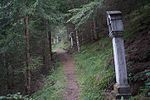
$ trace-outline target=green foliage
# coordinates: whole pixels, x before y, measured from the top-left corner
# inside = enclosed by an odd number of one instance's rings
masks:
[[[144,83],[144,84],[141,88],[140,86],[140,90],[139,93],[144,96],[148,96],[148,95],[150,88],[150,77],[149,79],[150,75],[150,70],[146,70],[144,71],[143,71],[134,75],[129,74],[130,76],[129,75],[129,80],[133,82],[143,81]]]
[[[53,51],[57,51],[55,50],[59,48],[64,49],[68,49],[69,47],[69,42],[64,40],[63,40],[57,44],[54,44],[53,47]]]
[[[42,61],[41,57],[36,57],[31,59],[30,69],[33,70],[37,69],[38,67],[42,65]]]
[[[56,37],[58,36],[60,41],[59,42],[52,45],[53,47],[52,46],[54,52],[57,48],[59,48],[65,49],[69,48],[69,43],[67,35],[66,36],[67,31],[66,27],[65,27],[61,25],[60,25],[56,27],[55,28],[54,34],[55,33],[54,35],[52,32],[53,38],[54,39],[56,40],[57,38]]]
[[[149,97],[146,97],[140,94],[138,95],[133,97],[133,96],[128,100],[149,100]]]
[[[142,1],[144,0],[139,0],[139,3],[138,1],[139,8],[138,8],[130,13],[130,14],[126,16],[126,20],[128,20],[128,22],[126,26],[127,26],[125,34],[125,38],[129,40],[133,40],[136,36],[137,38],[137,33],[148,33],[150,29],[149,25],[150,21],[150,17],[149,13],[150,7],[150,2],[148,0]],[[139,82],[139,81],[144,83],[143,86],[141,86],[138,92],[140,94],[138,94],[139,96],[138,96],[133,97],[133,100],[138,100],[139,97],[140,96],[143,97],[141,96],[145,97],[143,96],[148,96],[148,95],[150,88],[150,79],[149,81],[150,74],[149,76],[150,71],[149,70],[145,70],[143,71],[138,71],[138,73],[134,74],[136,73],[130,73],[129,76],[130,83],[135,83]],[[142,54],[143,57],[146,55]],[[127,63],[133,63],[131,62],[133,61],[129,62]],[[142,63],[146,63],[144,62],[139,62]],[[132,52],[137,52],[135,51],[134,51]],[[140,59],[142,59],[141,56]],[[133,43],[132,45],[134,45]],[[142,65],[141,67],[143,67]]]
[[[38,91],[32,95],[32,98],[35,100],[62,100],[63,96],[63,92],[65,85],[64,87],[65,83],[64,78],[63,68],[59,62],[58,64],[58,60],[56,66],[55,64],[56,70],[54,72],[47,77],[45,79],[45,84],[43,88],[42,88]]]
[[[128,21],[129,23],[127,28],[130,33],[131,34],[135,33],[133,34],[140,32],[145,32],[149,31],[150,27],[149,26],[150,20],[149,16],[150,17],[149,13],[150,7],[150,1],[149,3],[145,5],[145,6],[138,9],[134,11],[129,15],[126,17],[131,19]]]
[[[19,93],[15,93],[17,94],[9,94],[6,96],[0,96],[0,100],[34,100],[34,99],[27,97],[29,96],[24,96]]]
[[[68,11],[70,13],[68,14],[72,16],[71,17],[67,22],[68,23],[69,22],[73,22],[71,23],[75,24],[77,29],[83,24],[87,22],[91,17],[95,17],[95,15],[97,11],[98,8],[102,7],[102,4],[103,0],[97,0],[93,1],[89,3],[84,5],[80,8],[75,8]]]
[[[42,65],[42,61],[41,57],[43,57],[41,48],[45,48],[43,47],[45,46],[41,45],[45,39],[46,34],[47,30],[48,32],[52,31],[51,28],[52,26],[62,22],[64,17],[63,18],[63,14],[59,11],[61,5],[62,4],[58,2],[61,0],[1,0],[0,3],[0,54],[0,58],[1,62],[0,63],[0,67],[3,71],[0,72],[1,77],[0,78],[0,94],[4,92],[5,90],[4,94],[8,93],[7,86],[7,85],[12,83],[7,83],[7,79],[8,80],[11,78],[15,84],[15,88],[11,89],[9,92],[16,93],[16,91],[24,92],[23,91],[24,83],[22,83],[26,81],[21,81],[25,79],[24,74],[26,68],[25,63],[26,56],[25,58],[25,48],[24,27],[25,29],[24,22],[24,17],[27,16],[29,17],[29,25],[28,25],[30,36],[29,34],[30,46],[30,52],[31,62],[29,66],[30,66],[31,71],[37,71],[38,67]],[[8,67],[12,68],[13,76],[12,74],[8,75],[7,75],[9,72]],[[48,22],[47,26],[46,22]],[[39,48],[36,50],[34,49]]]
[[[49,22],[55,24],[53,23],[57,23],[61,21],[63,17],[62,13],[58,11],[60,10],[57,9],[57,1],[56,3],[57,0],[56,1],[52,0],[37,0],[34,4],[35,11],[34,9],[35,16],[36,14],[39,18],[43,18],[48,20]]]
[[[75,58],[77,66],[78,80],[80,87],[81,95],[80,99],[83,100],[103,100],[104,98],[103,94],[105,90],[110,83],[114,78],[114,73],[112,69],[112,66],[108,64],[112,57],[112,53],[111,42],[107,39],[109,38],[103,38],[103,39],[93,44],[88,44],[82,47],[82,49],[81,53],[77,54],[75,54]]]

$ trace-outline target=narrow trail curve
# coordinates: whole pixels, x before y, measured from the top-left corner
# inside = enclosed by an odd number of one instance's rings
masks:
[[[57,54],[59,58],[63,64],[64,68],[64,73],[66,78],[67,84],[67,85],[64,92],[64,100],[78,100],[79,96],[79,89],[76,78],[75,68],[74,61],[70,54],[66,53],[64,50],[58,49],[57,50]]]

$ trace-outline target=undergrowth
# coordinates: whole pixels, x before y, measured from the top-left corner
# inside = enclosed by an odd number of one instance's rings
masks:
[[[149,15],[150,7],[150,3],[149,3],[144,6],[140,8],[137,8],[139,9],[133,11],[129,14],[125,16],[125,20],[127,20],[126,24],[125,22],[126,26],[126,30],[124,34],[124,37],[127,39],[131,39],[136,37],[137,35],[135,34],[139,33],[148,32],[150,29],[149,22],[150,24],[150,13]]]
[[[76,62],[77,68],[78,80],[80,87],[80,99],[83,100],[103,100],[104,98],[104,92],[108,85],[110,84],[111,80],[114,80],[114,74],[113,67],[110,63],[109,65],[111,58],[112,60],[112,51],[111,42],[108,38],[104,38],[99,41],[93,44],[88,44],[83,46],[81,52],[74,55]]]
[[[52,45],[53,50],[55,53],[56,49],[60,48],[61,49],[65,49],[69,48],[70,44],[69,45],[68,39],[64,38],[66,39],[63,39],[58,43]]]
[[[65,81],[64,77],[63,68],[60,63],[56,63],[58,64],[55,66],[59,68],[55,68],[57,69],[45,79],[45,84],[42,89],[33,94],[32,97],[34,100],[62,100],[63,96],[63,93],[62,95],[65,85]]]
[[[140,38],[137,39],[138,36],[139,35],[143,33],[145,34],[145,35],[145,36],[143,34],[142,38],[141,36],[141,42],[144,42],[144,37],[148,37],[147,36],[149,35],[146,35],[149,32],[150,28],[150,24],[149,26],[150,20],[150,13],[149,15],[150,7],[150,2],[146,4],[140,8],[138,8],[130,13],[130,14],[126,16],[128,21],[126,29],[127,29],[124,35],[127,40],[131,40],[134,42],[131,44],[129,44],[134,46],[137,48],[140,46],[136,46],[137,45],[133,43],[140,40],[137,40],[140,39]],[[129,73],[129,74],[128,78],[129,78],[130,83],[135,84],[137,84],[137,81],[141,80],[143,83],[140,87],[138,91],[137,90],[138,94],[139,95],[134,96],[133,99],[134,100],[146,100],[144,99],[140,99],[138,98],[146,97],[150,97],[150,78],[149,80],[150,75],[150,70],[148,68],[144,70],[145,71],[140,70],[136,73]],[[131,65],[130,64],[130,63],[134,63],[134,60],[137,62],[135,64],[141,63],[145,63],[147,62],[142,59],[144,59],[143,57],[148,58],[148,52],[146,55],[146,51],[147,53],[149,49],[146,49],[146,44],[144,43],[141,45],[145,44],[145,46],[144,48],[140,48],[140,49],[144,49],[146,50],[142,52],[142,58],[141,56],[140,58],[140,53],[137,53],[137,57],[138,57],[144,61],[136,61],[136,59],[135,58],[133,61],[129,61],[128,60],[127,65]],[[131,52],[132,49],[130,48],[126,48],[128,49],[126,50]],[[133,70],[133,66],[130,67],[128,66],[128,68],[132,68]],[[129,72],[130,72],[131,69],[129,69]],[[134,51],[132,52],[136,52],[138,51]],[[141,68],[143,67],[145,66],[141,66]],[[134,56],[133,54],[132,56]],[[148,66],[149,68],[149,65]]]

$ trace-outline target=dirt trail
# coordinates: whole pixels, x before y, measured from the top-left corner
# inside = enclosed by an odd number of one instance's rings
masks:
[[[64,92],[64,100],[78,100],[79,96],[79,89],[76,79],[75,67],[73,58],[70,56],[72,55],[70,55],[64,51],[60,49],[59,50],[58,48],[57,53],[60,59],[63,64],[64,68],[64,73],[66,78],[67,84],[67,85]]]

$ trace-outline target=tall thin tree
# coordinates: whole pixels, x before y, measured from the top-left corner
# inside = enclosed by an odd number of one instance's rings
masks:
[[[29,36],[29,16],[25,16],[24,19],[25,30],[24,34],[25,40],[25,46],[26,60],[26,76],[25,74],[26,78],[26,82],[25,86],[27,94],[30,94],[31,90],[31,76],[30,65],[31,61],[30,54],[30,49]]]

